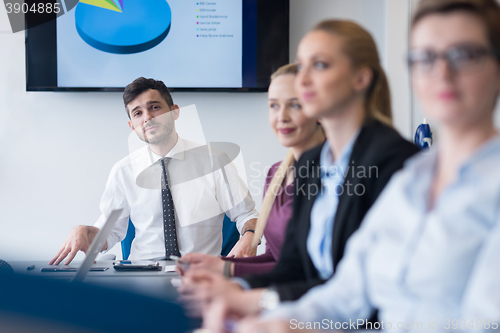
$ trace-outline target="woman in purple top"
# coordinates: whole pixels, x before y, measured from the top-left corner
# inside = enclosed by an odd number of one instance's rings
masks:
[[[289,172],[302,153],[324,142],[325,138],[322,128],[316,120],[310,120],[303,115],[301,106],[294,88],[294,82],[297,71],[297,64],[290,64],[280,68],[272,75],[268,93],[269,121],[274,133],[282,145],[290,148],[284,160],[273,165],[267,174],[264,190],[264,198],[258,224],[265,223],[264,234],[266,241],[266,252],[259,256],[239,258],[223,258],[197,253],[187,254],[183,256],[182,260],[190,263],[190,269],[205,269],[223,274],[227,276],[242,276],[248,274],[257,274],[271,271],[279,258],[280,252],[284,239],[287,225],[292,213],[293,189],[293,172]],[[267,195],[270,186],[272,191]]]
[[[293,191],[293,182],[285,184],[281,184],[277,191],[277,195],[272,203],[271,210],[267,219],[268,221],[264,230],[264,234],[266,241],[266,252],[259,256],[240,258],[224,258],[224,260],[234,263],[230,266],[229,270],[233,276],[242,276],[248,274],[263,273],[271,271],[279,258],[281,247],[284,241],[285,231],[292,213]],[[281,163],[282,162],[278,162],[271,167],[266,178],[264,190],[264,196]]]

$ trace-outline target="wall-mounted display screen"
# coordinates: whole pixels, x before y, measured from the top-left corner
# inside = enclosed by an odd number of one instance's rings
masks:
[[[163,80],[171,90],[242,91],[266,91],[270,74],[280,66],[289,62],[289,0],[222,0],[210,1],[188,0],[80,0],[74,8],[46,23],[35,26],[37,16],[28,12],[26,16],[27,26],[33,27],[26,30],[27,91],[91,91],[95,90],[120,91],[137,77],[143,76]]]

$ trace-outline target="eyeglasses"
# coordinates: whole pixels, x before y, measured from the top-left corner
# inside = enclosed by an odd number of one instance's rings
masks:
[[[485,59],[490,56],[500,59],[500,55],[495,49],[474,45],[469,45],[459,45],[452,47],[445,51],[440,53],[427,49],[414,49],[409,52],[407,61],[410,68],[415,74],[429,74],[433,71],[434,66],[438,59],[442,59],[446,61],[450,69],[456,73],[469,73],[479,69],[481,65],[485,63]]]

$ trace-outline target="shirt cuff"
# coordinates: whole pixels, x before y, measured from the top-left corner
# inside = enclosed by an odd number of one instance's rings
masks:
[[[103,251],[100,251],[101,254],[105,254],[111,250],[113,248],[115,244],[113,244],[113,246],[110,246],[110,245],[113,241],[112,237],[110,236],[112,235],[108,236],[107,241],[106,239],[107,245],[107,249]]]
[[[243,228],[244,226],[249,220],[258,218],[259,214],[254,208],[251,213],[247,216],[243,218],[236,221],[236,225],[240,235],[243,233]]]
[[[236,283],[241,286],[244,290],[248,290],[252,289],[251,286],[245,279],[236,277],[234,278],[232,278],[231,281]]]

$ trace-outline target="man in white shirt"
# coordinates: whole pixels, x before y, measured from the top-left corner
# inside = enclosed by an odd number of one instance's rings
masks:
[[[66,258],[65,264],[69,264],[79,251],[87,252],[90,244],[105,221],[111,210],[122,208],[122,213],[102,250],[108,250],[125,237],[130,217],[136,229],[136,236],[132,245],[130,259],[150,259],[195,252],[220,255],[222,243],[222,223],[225,213],[235,222],[242,237],[229,254],[236,257],[255,255],[256,249],[251,247],[252,238],[258,213],[245,185],[239,177],[236,170],[225,153],[180,138],[175,129],[175,121],[179,116],[179,107],[173,103],[170,93],[162,81],[139,78],[126,87],[123,99],[129,119],[128,124],[140,139],[148,143],[147,147],[138,150],[115,164],[111,171],[100,205],[101,215],[94,226],[77,226],[69,234],[62,248],[48,264],[58,264]]]

